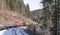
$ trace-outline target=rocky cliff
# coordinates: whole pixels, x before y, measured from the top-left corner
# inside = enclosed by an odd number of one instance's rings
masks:
[[[6,27],[7,26],[14,26],[17,21],[23,21],[25,23],[30,23],[28,25],[32,23],[33,21],[31,19],[27,18],[24,16],[23,16],[20,14],[16,12],[6,10],[2,10],[1,12],[0,10],[0,28],[2,26]]]

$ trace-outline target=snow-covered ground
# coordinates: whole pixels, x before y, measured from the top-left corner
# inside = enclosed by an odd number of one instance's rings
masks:
[[[23,30],[27,28],[25,27],[19,27],[17,28],[13,28],[5,29],[1,31],[0,30],[0,35],[30,35]]]

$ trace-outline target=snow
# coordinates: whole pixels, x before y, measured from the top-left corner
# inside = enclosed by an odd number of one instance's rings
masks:
[[[0,35],[30,35],[24,31],[24,27],[20,27],[22,28],[19,27],[17,28],[11,28],[0,31]]]

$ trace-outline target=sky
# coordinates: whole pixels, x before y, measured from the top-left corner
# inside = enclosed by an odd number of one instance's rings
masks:
[[[42,9],[43,7],[41,3],[40,4],[41,0],[24,0],[24,4],[27,5],[25,4],[29,4],[30,10],[31,11],[39,9]]]

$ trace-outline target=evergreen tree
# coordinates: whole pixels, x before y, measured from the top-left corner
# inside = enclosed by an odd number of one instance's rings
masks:
[[[9,0],[9,5],[10,9],[15,11],[16,9],[16,0]]]
[[[29,4],[26,5],[26,10],[27,16],[28,18],[32,18],[32,15],[30,11]]]
[[[11,10],[15,11],[17,8],[16,0],[6,0],[6,3],[10,10]]]
[[[24,4],[23,0],[18,0],[18,3],[19,7],[18,5],[20,12],[19,10],[20,14],[24,14],[25,9],[24,11],[23,8],[21,7],[24,7]],[[23,10],[23,12],[21,11]]]
[[[44,12],[44,23],[47,29],[48,28],[49,29],[51,27],[52,23],[50,23],[51,19],[50,19],[52,12],[52,7],[51,6],[53,2],[53,0],[44,0],[42,1],[43,5],[44,9],[43,8]]]

